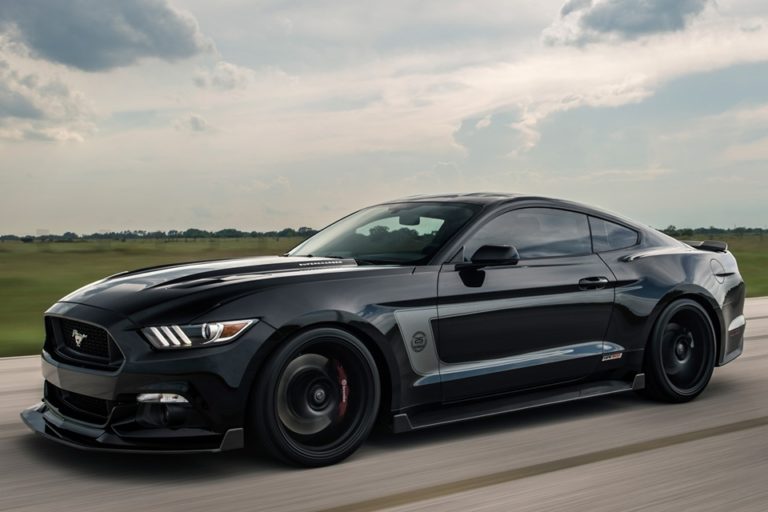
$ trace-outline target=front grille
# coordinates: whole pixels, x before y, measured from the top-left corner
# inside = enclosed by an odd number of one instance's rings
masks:
[[[59,359],[67,363],[96,368],[112,369],[118,367],[124,357],[107,331],[99,326],[67,318],[53,317],[46,317],[47,347],[57,354]]]
[[[79,394],[61,389],[46,381],[45,386],[45,398],[47,402],[58,410],[62,415],[78,420],[101,425],[106,423],[113,405],[111,401]]]
[[[108,359],[110,355],[109,344],[109,336],[105,330],[92,325],[67,319],[61,319],[61,324],[62,338],[65,344],[70,350],[96,357]]]

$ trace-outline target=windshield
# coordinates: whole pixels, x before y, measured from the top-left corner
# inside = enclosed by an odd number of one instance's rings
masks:
[[[287,255],[342,258],[354,258],[360,263],[420,264],[425,263],[470,219],[481,209],[479,205],[452,203],[399,203],[376,206],[359,211],[331,225],[296,247]]]

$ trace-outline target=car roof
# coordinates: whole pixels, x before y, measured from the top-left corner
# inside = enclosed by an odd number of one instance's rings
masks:
[[[475,192],[473,193],[464,193],[426,194],[410,196],[385,202],[384,204],[408,202],[447,202],[464,203],[485,205],[506,202],[510,200],[525,197],[533,197],[520,194],[508,193],[482,192]]]
[[[410,203],[412,202],[453,203],[474,204],[493,207],[523,200],[531,200],[545,202],[550,206],[576,210],[585,213],[602,217],[628,225],[640,230],[647,230],[648,226],[622,215],[598,207],[564,199],[531,194],[492,192],[475,192],[471,193],[455,193],[415,195],[385,202],[380,204]]]
[[[544,196],[531,194],[493,192],[474,192],[472,193],[456,193],[434,194],[415,195],[385,202],[384,204],[411,202],[457,203],[474,204],[486,206],[491,205],[500,205],[523,200],[534,200],[546,202],[552,205],[558,205],[566,207],[573,207],[595,211],[600,211],[600,209],[584,204],[558,198]]]

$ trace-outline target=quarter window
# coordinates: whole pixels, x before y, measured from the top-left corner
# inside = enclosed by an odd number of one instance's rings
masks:
[[[491,220],[472,237],[465,246],[464,257],[467,262],[477,249],[484,245],[510,245],[515,247],[522,259],[585,255],[592,252],[587,215],[563,210],[544,208],[524,208],[503,214]]]
[[[593,244],[595,252],[602,252],[626,248],[637,244],[638,240],[638,233],[633,230],[612,222],[592,217],[589,217],[590,227],[591,227]]]

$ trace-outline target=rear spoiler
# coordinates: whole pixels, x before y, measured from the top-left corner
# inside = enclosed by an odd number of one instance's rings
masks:
[[[705,241],[684,241],[682,242],[696,249],[713,252],[726,252],[728,248],[728,243],[721,241],[716,241],[709,240]]]

